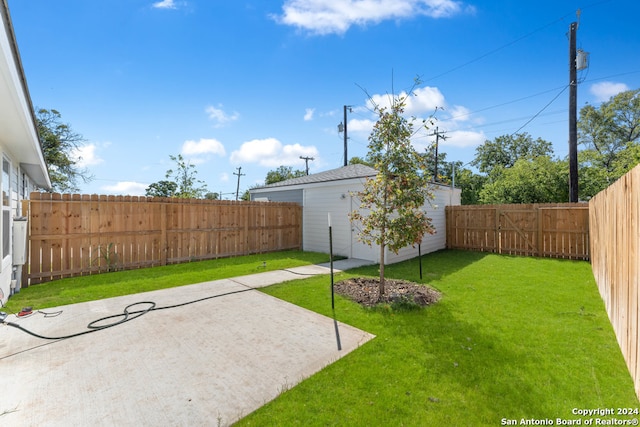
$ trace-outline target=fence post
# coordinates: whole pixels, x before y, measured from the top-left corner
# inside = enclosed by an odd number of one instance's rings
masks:
[[[496,208],[494,208],[495,216],[494,214],[495,222],[495,237],[496,253],[501,254],[502,252],[502,244],[500,226],[500,219],[501,213],[500,209]]]
[[[167,216],[167,204],[163,200],[161,203],[161,218],[160,222],[161,228],[161,235],[160,239],[161,255],[160,253],[161,261],[161,265],[167,265],[168,250],[167,231],[167,222],[169,219]]]
[[[538,224],[537,237],[537,254],[540,258],[544,256],[544,217],[543,212],[544,212],[542,208],[537,208],[536,211]]]
[[[250,253],[249,240],[249,220],[250,212],[248,202],[239,202],[241,203],[245,203],[245,209],[243,209],[244,217],[245,217],[244,224],[244,247],[243,254],[247,255]]]

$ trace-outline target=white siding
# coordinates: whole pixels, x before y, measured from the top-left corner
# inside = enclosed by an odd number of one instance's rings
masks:
[[[439,187],[434,190],[434,198],[430,203],[425,203],[425,210],[430,218],[435,229],[435,234],[431,235],[425,235],[422,241],[421,248],[422,255],[433,252],[446,248],[446,227],[445,206],[450,205],[460,205],[461,190],[448,187]],[[391,251],[387,250],[385,255],[386,263],[394,263],[409,259],[418,256],[418,247],[409,247],[411,246],[400,249],[397,255]]]
[[[360,186],[341,182],[335,183],[326,183],[322,186],[311,186],[304,190],[303,225],[303,247],[305,251],[329,252],[328,216],[329,212],[331,216],[334,255],[351,257],[351,228],[348,216],[350,209],[350,191],[357,191]]]
[[[303,250],[329,253],[328,218],[328,213],[331,213],[333,244],[333,255],[365,259],[375,262],[379,262],[379,250],[377,246],[371,247],[357,241],[358,228],[351,225],[348,215],[350,211],[358,207],[356,198],[352,198],[350,194],[363,190],[363,180],[349,180],[311,185],[304,189],[303,220]],[[434,192],[435,197],[431,204],[427,203],[425,209],[431,218],[436,231],[435,235],[426,235],[421,246],[422,253],[425,254],[446,248],[446,230],[445,205],[460,205],[460,190],[442,186],[437,186]],[[394,263],[418,256],[418,246],[402,248],[397,254],[387,250],[385,254],[386,263]]]
[[[10,201],[11,211],[10,215],[11,221],[11,226],[7,232],[12,233],[13,229],[13,218],[26,214],[26,212],[22,212],[21,205],[21,201],[27,197],[30,192],[34,190],[35,186],[29,177],[23,173],[17,164],[18,162],[9,157],[9,153],[5,151],[4,154],[10,161],[11,166],[10,175]],[[0,300],[4,304],[14,291],[19,291],[21,278],[22,266],[18,266],[15,272],[12,267],[12,253],[9,253],[4,259],[0,268]],[[16,289],[11,289],[11,280],[16,279]],[[0,226],[0,238],[1,240],[3,231]],[[13,251],[12,245],[10,250]],[[11,235],[10,242],[12,242]]]

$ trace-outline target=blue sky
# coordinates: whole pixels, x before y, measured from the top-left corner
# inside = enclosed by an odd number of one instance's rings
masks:
[[[116,0],[100,1],[74,0],[9,0],[9,6],[34,106],[55,109],[86,141],[81,151],[81,163],[95,178],[81,187],[82,193],[143,195],[147,185],[165,178],[165,172],[174,166],[168,156],[181,154],[196,166],[197,176],[213,192],[222,192],[224,198],[235,198],[237,168],[241,167],[240,191],[263,182],[267,172],[283,165],[303,170],[306,163],[299,156],[315,157],[309,164],[311,174],[343,165],[343,136],[337,132],[345,104],[353,107],[348,116],[349,156],[366,156],[368,135],[376,118],[367,107],[368,95],[377,100],[409,88],[417,75],[423,79],[407,110],[414,117],[429,117],[438,106],[436,126],[448,136],[440,146],[450,160],[472,161],[477,146],[488,139],[520,131],[552,141],[556,156],[565,157],[568,151],[568,29],[581,9],[576,46],[589,53],[589,69],[579,72],[578,105],[597,104],[623,90],[640,88],[640,37],[637,31],[640,2],[628,0],[583,1],[431,0]],[[422,151],[434,138],[426,133],[417,135],[413,143]]]

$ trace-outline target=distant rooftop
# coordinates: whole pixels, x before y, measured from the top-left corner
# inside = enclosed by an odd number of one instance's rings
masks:
[[[375,169],[362,164],[355,164],[318,173],[290,179],[255,188],[255,189],[274,188],[296,185],[326,182],[357,178],[363,178],[375,176],[377,173]]]

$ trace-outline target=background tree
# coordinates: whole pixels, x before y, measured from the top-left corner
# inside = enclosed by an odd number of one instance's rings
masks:
[[[607,187],[640,162],[638,151],[640,136],[640,89],[620,93],[603,103],[597,108],[591,105],[587,105],[581,109],[578,124],[578,140],[584,148],[579,153],[579,189],[581,198],[588,199]]]
[[[153,197],[174,197],[177,190],[177,184],[172,181],[163,180],[155,183],[150,184],[147,188],[145,192],[146,196]]]
[[[361,210],[351,211],[350,218],[361,223],[362,227],[358,237],[362,241],[370,245],[374,243],[380,246],[380,273],[379,296],[385,293],[385,247],[397,253],[403,247],[420,243],[424,235],[435,233],[431,221],[422,209],[426,201],[433,197],[429,187],[429,175],[425,172],[427,167],[424,156],[416,152],[411,143],[413,132],[413,122],[403,117],[406,98],[414,92],[409,90],[409,95],[392,98],[390,108],[374,105],[374,110],[378,115],[378,119],[369,138],[369,151],[367,158],[378,172],[376,176],[366,180],[363,191],[358,193]]]
[[[437,157],[437,164],[436,161],[436,148],[435,143],[432,144],[426,149],[424,154],[427,165],[427,173],[435,182],[447,184],[451,183],[452,166],[455,164],[459,167],[463,162],[448,162],[446,158],[446,153],[442,151],[439,151]],[[437,177],[435,176],[436,170],[437,165]]]
[[[488,180],[487,176],[478,174],[467,168],[460,167],[455,169],[455,187],[461,189],[461,205],[469,205],[480,204],[480,192]]]
[[[92,177],[87,170],[78,167],[78,159],[73,156],[85,140],[81,135],[73,131],[70,125],[62,122],[61,114],[56,110],[38,109],[36,113],[36,123],[42,146],[43,156],[47,166],[52,186],[51,191],[65,193],[79,191],[78,184],[79,180],[85,183],[91,181]]]
[[[266,176],[265,181],[265,185],[267,185],[286,180],[303,176],[307,176],[306,175],[305,171],[297,170],[293,170],[292,166],[285,166],[281,165],[275,170],[269,171]]]
[[[220,198],[219,193],[213,192],[207,192],[204,196],[205,199],[210,200],[219,200]]]
[[[492,141],[487,140],[485,143],[476,148],[476,154],[474,159],[472,165],[477,167],[481,173],[488,174],[495,168],[499,166],[506,168],[513,166],[519,159],[532,159],[541,156],[553,156],[552,143],[539,138],[534,140],[527,132],[513,135],[504,135],[497,137]]]
[[[350,158],[348,164],[351,165],[360,164],[371,167],[371,163],[367,161],[367,160],[357,156],[354,156]]]
[[[529,203],[556,202],[565,199],[562,192],[566,193],[568,199],[568,185],[563,177],[556,173],[563,170],[561,161],[552,159],[553,152],[552,144],[540,138],[534,139],[527,133],[510,135],[502,135],[477,147],[475,159],[470,163],[477,167],[481,174],[474,173],[468,169],[456,170],[456,186],[462,189],[462,204],[505,203]],[[549,176],[538,176],[544,171],[540,168],[544,165],[551,168]],[[541,179],[532,179],[534,176]]]
[[[487,204],[520,204],[541,203],[568,202],[568,163],[554,160],[547,156],[540,156],[533,159],[518,159],[512,167],[506,168],[498,166],[489,174],[497,177],[484,184],[480,192],[479,202]]]

